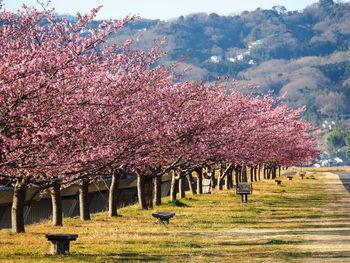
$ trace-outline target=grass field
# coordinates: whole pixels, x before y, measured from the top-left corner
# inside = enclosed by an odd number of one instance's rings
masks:
[[[64,219],[64,227],[52,227],[48,221],[28,226],[25,234],[11,234],[9,230],[0,230],[0,262],[143,262],[313,262],[350,262],[350,200],[349,195],[335,174],[310,172],[304,180],[297,177],[290,181],[283,177],[281,186],[276,186],[273,180],[254,183],[253,195],[249,196],[249,203],[242,204],[239,196],[235,196],[232,191],[223,191],[210,194],[190,196],[180,201],[184,206],[177,206],[164,200],[164,205],[148,211],[139,210],[135,205],[118,210],[121,216],[116,218],[108,218],[106,213],[95,213],[90,222],[81,222],[78,218]],[[45,238],[46,233],[75,233],[80,235],[77,241],[71,243],[71,254],[62,256],[49,256],[50,244]],[[150,213],[160,210],[173,211],[176,215],[169,225],[156,224]]]

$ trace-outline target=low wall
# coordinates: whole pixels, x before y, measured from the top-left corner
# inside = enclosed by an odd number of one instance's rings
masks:
[[[35,189],[29,189],[26,194],[26,203],[24,213],[25,224],[29,224],[49,219],[52,215],[52,209],[50,196],[47,194],[42,195]],[[90,212],[94,213],[108,210],[108,191],[111,181],[109,180],[105,180],[98,183],[92,184],[89,187]],[[64,217],[72,217],[79,216],[79,209],[78,186],[74,185],[62,190],[62,207]],[[118,208],[137,202],[137,198],[136,177],[129,177],[129,178],[121,180],[118,193]],[[0,228],[11,228],[11,211],[13,190],[8,187],[0,189]],[[169,195],[170,189],[170,176],[164,176],[162,186],[162,197]]]

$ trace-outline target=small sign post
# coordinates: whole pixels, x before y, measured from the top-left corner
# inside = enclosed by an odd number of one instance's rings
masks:
[[[252,193],[252,184],[247,182],[240,182],[239,184],[238,182],[236,189],[236,193],[241,195],[243,204],[248,202],[248,195]]]

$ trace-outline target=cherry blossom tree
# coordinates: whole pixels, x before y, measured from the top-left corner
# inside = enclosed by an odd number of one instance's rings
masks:
[[[149,53],[131,49],[131,42],[127,41],[122,45],[109,44],[107,38],[132,18],[116,21],[104,21],[96,30],[89,25],[99,9],[93,9],[90,15],[78,15],[78,22],[72,23],[64,18],[55,18],[50,11],[41,11],[24,6],[16,13],[1,11],[0,59],[0,175],[11,183],[14,188],[12,215],[12,232],[24,232],[23,211],[26,189],[33,186],[42,189],[52,188],[52,195],[55,225],[62,225],[62,211],[60,201],[60,187],[79,182],[81,219],[90,220],[87,198],[89,183],[106,175],[112,175],[110,194],[109,216],[117,215],[116,199],[119,179],[127,171],[137,172],[138,177],[139,201],[142,208],[152,207],[154,193],[156,204],[160,203],[161,177],[171,170],[176,170],[182,187],[186,175],[192,187],[192,170],[200,171],[205,165],[213,171],[217,165],[225,166],[220,176],[219,181],[230,174],[234,168],[245,163],[252,166],[260,164],[273,165],[292,165],[311,160],[318,152],[315,142],[306,135],[311,127],[299,119],[303,110],[293,110],[277,103],[271,96],[259,97],[226,91],[234,86],[235,82],[227,84],[223,82],[205,83],[200,81],[182,82],[174,75],[172,66],[167,67],[157,64],[163,53],[156,45]]]
[[[70,183],[89,172],[90,166],[86,165],[100,154],[91,137],[93,129],[103,114],[103,108],[99,107],[102,102],[98,94],[99,85],[108,72],[106,68],[119,64],[124,57],[116,54],[116,50],[125,48],[115,46],[114,52],[106,48],[102,53],[99,49],[110,34],[122,27],[126,20],[102,23],[98,29],[89,29],[89,24],[99,9],[93,9],[90,15],[78,15],[78,22],[74,24],[63,18],[59,20],[53,16],[51,11],[40,12],[33,8],[24,6],[16,13],[1,11],[0,18],[2,24],[0,38],[1,59],[0,76],[0,174],[14,186],[14,197],[12,211],[12,224],[14,232],[24,232],[23,215],[23,207],[25,199],[25,190],[30,187],[46,188]]]

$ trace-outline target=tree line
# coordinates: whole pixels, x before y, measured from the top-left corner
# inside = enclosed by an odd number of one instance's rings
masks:
[[[236,82],[218,81],[207,83],[200,81],[180,81],[181,74],[174,74],[175,65],[164,66],[158,62],[165,53],[155,45],[148,52],[131,48],[132,41],[128,40],[122,44],[108,43],[109,37],[136,18],[130,17],[116,21],[103,21],[96,29],[90,26],[99,9],[93,9],[90,14],[77,14],[77,21],[73,23],[67,19],[55,17],[47,7],[42,11],[24,5],[17,13],[1,11],[0,18],[0,178],[2,182],[12,186],[14,191],[12,209],[12,231],[16,233],[25,231],[23,216],[26,190],[31,187],[50,192],[52,197],[54,225],[62,225],[62,212],[60,190],[73,184],[79,184],[80,214],[82,220],[89,220],[88,185],[109,175],[113,180],[110,189],[109,216],[117,215],[116,199],[120,178],[127,172],[137,173],[139,202],[142,208],[146,209],[160,202],[160,186],[163,175],[172,171],[174,178],[183,180],[197,170],[198,182],[204,167],[212,172],[219,167],[223,168],[222,179],[234,169],[243,169],[247,165],[256,169],[263,165],[275,173],[277,167],[301,164],[313,160],[318,153],[317,143],[307,135],[312,127],[300,118],[303,109],[292,109],[270,96],[255,96],[241,93],[234,89]],[[240,181],[247,181],[246,176],[241,176]]]
[[[261,90],[265,95],[269,90],[280,96],[286,94],[286,103],[293,107],[308,106],[304,117],[315,123],[326,118],[349,113],[348,101],[350,97],[349,86],[349,52],[350,4],[346,2],[325,1],[321,0],[298,11],[289,11],[282,6],[276,6],[270,9],[257,8],[253,11],[248,11],[228,16],[221,16],[214,13],[210,14],[200,13],[183,16],[166,21],[152,20],[140,20],[127,26],[116,35],[111,36],[110,41],[120,41],[126,39],[133,38],[135,47],[146,49],[152,48],[154,38],[167,38],[168,44],[168,55],[164,60],[175,61],[185,56],[184,64],[179,68],[192,67],[187,78],[196,79],[200,78],[212,80],[220,76],[228,76],[243,80],[249,81],[261,86]],[[217,58],[214,62],[210,59],[213,55]]]

